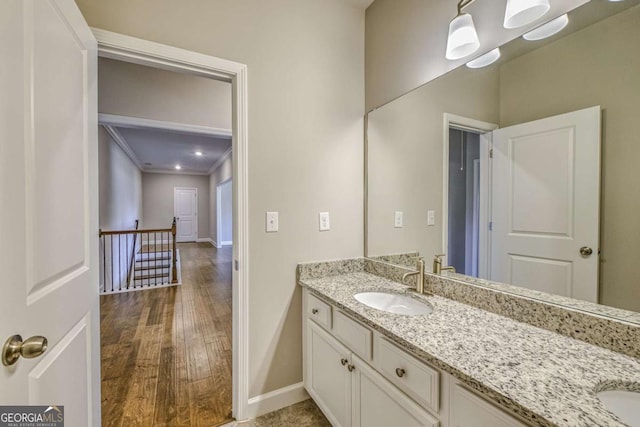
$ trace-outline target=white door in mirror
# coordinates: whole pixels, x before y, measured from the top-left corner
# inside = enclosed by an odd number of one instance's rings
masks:
[[[493,132],[492,226],[491,243],[490,279],[551,293],[593,302],[598,300],[598,261],[600,182],[600,106],[499,129]],[[582,247],[593,248],[591,255],[584,257]]]

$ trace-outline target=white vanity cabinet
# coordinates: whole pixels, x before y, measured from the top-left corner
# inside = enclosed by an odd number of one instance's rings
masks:
[[[303,340],[304,386],[334,427],[386,427],[390,426],[419,427],[527,427],[523,423],[467,389],[451,376],[432,367],[411,355],[380,334],[359,323],[344,313],[312,295],[305,288],[303,299]]]

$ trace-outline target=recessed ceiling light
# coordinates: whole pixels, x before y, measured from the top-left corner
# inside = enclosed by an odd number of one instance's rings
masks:
[[[175,168],[176,170],[180,170],[181,168],[181,166],[180,165],[176,165]]]
[[[196,151],[195,154],[197,156],[201,156],[204,154],[200,151]]]
[[[499,48],[496,48],[467,63],[466,66],[470,68],[481,68],[489,65],[497,61],[500,57],[500,52]]]
[[[568,23],[568,17],[566,13],[538,27],[533,30],[526,33],[522,36],[525,40],[531,41],[535,41],[544,39],[560,32]]]

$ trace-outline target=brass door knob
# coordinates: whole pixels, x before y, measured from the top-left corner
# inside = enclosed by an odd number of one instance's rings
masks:
[[[41,355],[47,350],[48,342],[46,338],[42,336],[33,336],[24,341],[20,335],[14,335],[6,340],[2,352],[2,363],[6,366],[10,366],[16,363],[20,356],[29,359],[37,357]]]
[[[593,251],[591,248],[584,246],[580,248],[580,253],[583,257],[587,257],[591,255],[592,255]]]

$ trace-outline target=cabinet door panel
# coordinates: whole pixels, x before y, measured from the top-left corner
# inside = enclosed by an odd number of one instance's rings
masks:
[[[335,426],[347,427],[351,425],[351,396],[352,390],[351,385],[352,379],[348,367],[350,362],[349,351],[335,339],[310,320],[307,320],[308,344],[307,354],[310,359],[307,365],[307,376],[305,383],[307,390],[330,421]],[[348,361],[343,365],[343,360]]]
[[[407,396],[358,358],[353,356],[354,373],[353,427],[386,427],[391,426],[414,427],[437,427],[439,422]]]

